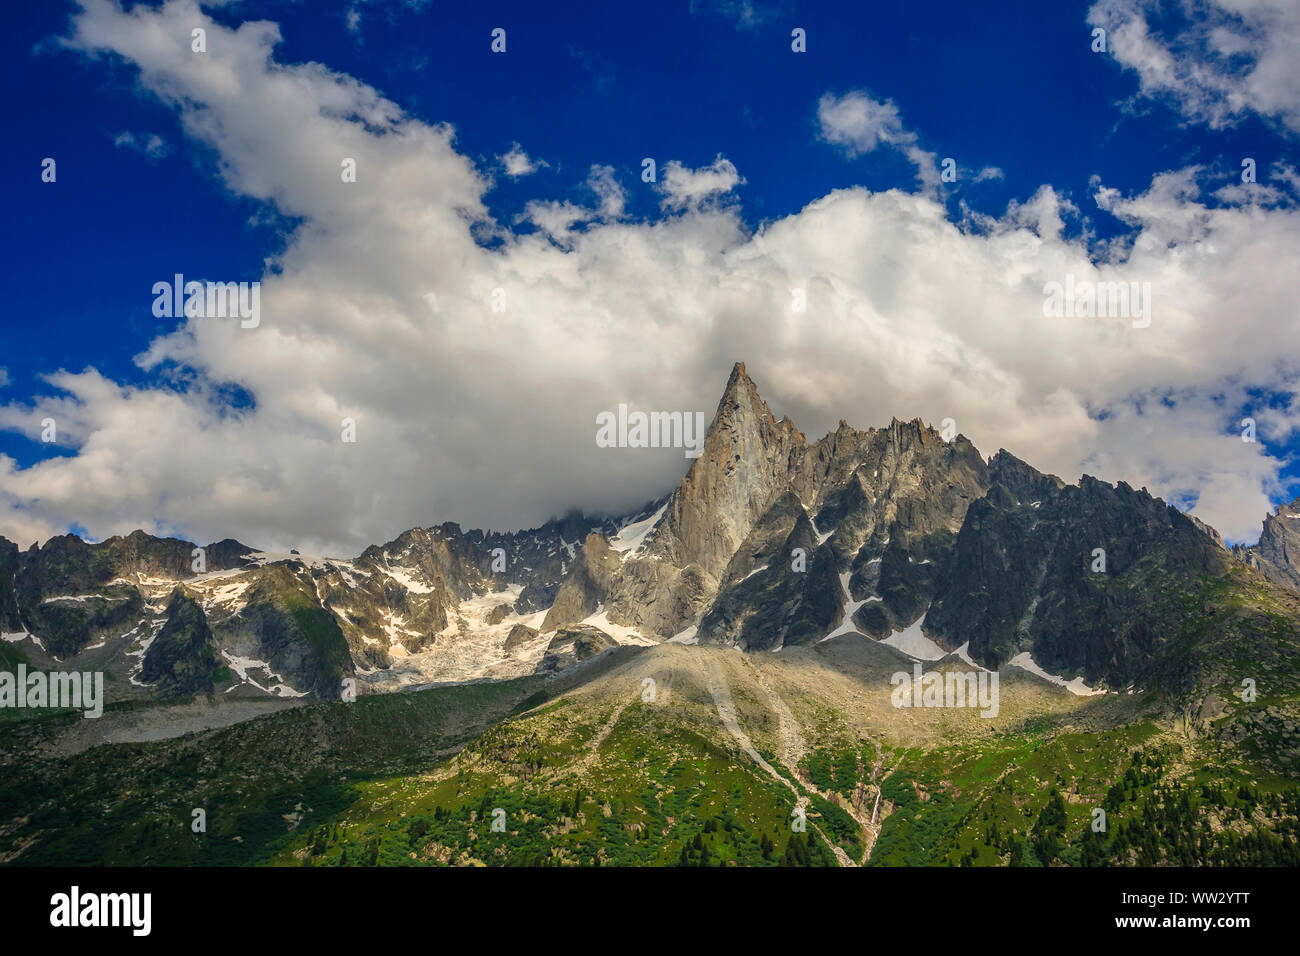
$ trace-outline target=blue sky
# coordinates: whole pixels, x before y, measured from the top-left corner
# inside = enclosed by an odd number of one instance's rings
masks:
[[[1095,263],[1142,231],[1140,223],[1097,207],[1096,183],[1130,201],[1147,194],[1159,173],[1192,169],[1204,208],[1242,207],[1242,197],[1211,194],[1239,179],[1241,156],[1257,157],[1261,181],[1280,191],[1256,209],[1287,242],[1294,234],[1294,115],[1250,84],[1250,67],[1275,55],[1264,29],[1284,6],[1257,3],[1259,19],[1233,19],[1244,49],[1205,60],[1224,71],[1223,88],[1163,89],[1149,49],[1133,47],[1122,55],[1093,53],[1089,14],[1164,32],[1173,61],[1207,55],[1196,38],[1225,15],[1213,3],[1174,19],[1138,0],[1098,4],[1009,2],[987,11],[970,4],[564,4],[475,4],[460,13],[431,4],[238,3],[205,7],[191,19],[230,29],[253,19],[279,24],[274,64],[316,63],[377,92],[422,130],[450,123],[457,159],[484,178],[476,242],[507,254],[531,235],[552,251],[516,275],[573,264],[615,225],[593,215],[576,235],[547,235],[528,203],[595,204],[590,170],[607,166],[622,192],[617,234],[658,237],[657,223],[735,232],[716,244],[732,249],[778,228],[838,189],[926,198],[958,229],[989,236],[1048,187],[1063,211],[1059,244]],[[5,326],[0,454],[10,459],[0,489],[12,534],[80,528],[99,536],[139,523],[217,538],[222,522],[291,543],[311,537],[320,514],[352,508],[348,523],[318,532],[321,546],[346,547],[418,524],[472,516],[527,523],[568,506],[615,508],[658,493],[681,460],[644,458],[599,474],[627,491],[583,502],[560,461],[538,470],[549,490],[521,506],[514,478],[474,500],[484,476],[460,465],[441,490],[393,508],[365,497],[371,477],[349,464],[312,505],[265,529],[265,512],[241,513],[235,499],[197,515],[171,511],[176,499],[206,494],[203,474],[106,495],[103,472],[142,459],[117,453],[127,421],[68,411],[49,373],[90,369],[118,387],[184,395],[202,433],[208,416],[257,428],[268,386],[205,357],[142,366],[137,357],[186,322],[152,315],[151,284],[175,273],[226,280],[263,279],[268,259],[291,263],[317,217],[309,203],[269,200],[251,183],[295,176],[275,159],[274,116],[237,157],[183,123],[187,107],[167,94],[186,81],[155,69],[108,34],[118,8],[49,3],[8,10],[0,70],[17,100],[6,114]],[[1008,422],[1064,401],[1047,383],[1006,389],[1017,409],[984,409],[968,431],[958,404],[952,414],[988,455],[990,439],[1071,480],[1070,463],[1135,481],[1190,508],[1212,486],[1253,509],[1291,497],[1298,436],[1291,422],[1293,373],[1253,352],[1199,370],[1181,366],[1178,348],[1158,347],[1147,383],[1119,373],[1113,387],[1067,386],[1094,422],[1121,420],[1165,389],[1172,409],[1200,385],[1201,403],[1179,423],[1208,442],[1198,454],[1140,462],[1131,433],[1113,440],[1086,424],[1060,441],[1060,423],[1021,427]],[[955,402],[929,386],[892,384],[894,401],[862,398],[860,383],[811,398],[799,385],[835,344],[778,345],[779,337],[758,337],[732,356],[724,325],[680,341],[665,332],[653,373],[599,376],[594,409],[631,401],[710,408],[732,358],[744,358],[770,400],[814,435],[842,416],[864,428],[888,407],[936,421]],[[893,104],[904,146],[849,149],[818,112],[823,100]],[[698,171],[722,159],[744,180],[692,208],[668,206],[663,190],[640,183],[641,159]],[[480,378],[453,393],[480,403],[449,414],[487,442],[502,431],[510,403],[477,396]],[[527,369],[528,389],[566,388],[583,364],[570,354],[552,363],[534,348],[503,366]],[[1239,467],[1220,462],[1241,413],[1261,418],[1259,445]],[[979,322],[956,287],[939,322],[954,351]],[[906,145],[934,159],[955,158],[959,182],[928,190]],[[1215,287],[1178,309],[1216,311],[1195,334],[1234,335]],[[408,421],[385,438],[434,453],[446,437]],[[72,421],[59,445],[39,442],[41,408],[61,410]],[[294,487],[293,470],[261,451],[257,464],[277,472],[258,494]],[[455,337],[441,342],[437,360],[463,370],[489,343],[456,354]],[[539,166],[528,176],[506,175],[500,158],[516,146]],[[109,448],[100,465],[41,470],[41,463]],[[191,109],[218,117],[223,109],[257,112],[261,103],[205,104],[187,89]],[[1004,354],[987,373],[1001,383],[1029,374]],[[1295,259],[1281,242],[1276,265],[1296,292]],[[40,160],[57,158],[57,183],[40,182]],[[507,29],[507,53],[489,51],[492,28]],[[790,51],[793,27],[807,30],[807,53]],[[303,322],[298,347],[327,334]],[[247,460],[224,477],[239,486],[251,471]],[[1278,360],[1292,341],[1275,321]],[[1246,519],[1223,506],[1237,538]],[[296,439],[277,421],[283,453]],[[1215,254],[1240,230],[1225,225]],[[1069,346],[1043,363],[1074,361]],[[824,379],[852,381],[852,365]],[[639,330],[660,319],[627,315]],[[493,466],[517,471],[531,456]],[[595,252],[585,271],[610,261]],[[566,435],[579,429],[550,414]],[[1160,202],[1183,202],[1176,188]]]

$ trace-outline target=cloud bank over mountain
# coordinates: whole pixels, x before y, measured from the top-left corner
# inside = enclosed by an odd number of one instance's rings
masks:
[[[1085,203],[1045,185],[995,218],[968,211],[956,221],[929,187],[835,190],[790,216],[753,226],[741,209],[745,175],[724,154],[700,169],[664,162],[654,185],[591,156],[591,204],[536,204],[516,223],[494,220],[485,201],[500,165],[458,151],[454,125],[422,123],[370,86],[321,64],[277,59],[278,26],[264,21],[226,28],[188,0],[126,11],[106,0],[85,0],[64,42],[88,57],[110,57],[133,66],[143,89],[175,110],[192,145],[213,151],[224,186],[295,221],[284,249],[262,276],[260,325],[250,330],[231,319],[189,317],[138,356],[158,384],[127,387],[92,369],[49,371],[58,395],[0,405],[0,425],[34,435],[52,417],[70,454],[23,468],[0,456],[0,534],[25,543],[80,525],[97,538],[138,528],[348,555],[408,527],[446,521],[502,529],[529,527],[571,507],[621,512],[666,492],[686,469],[680,450],[602,449],[595,441],[597,414],[619,407],[710,412],[734,360],[743,360],[775,410],[815,437],[847,415],[858,428],[916,416],[936,424],[948,417],[987,456],[1003,447],[1072,482],[1081,472],[1146,487],[1215,525],[1228,539],[1255,539],[1284,463],[1241,437],[1240,418],[1253,416],[1265,441],[1285,441],[1299,425],[1294,262],[1300,261],[1296,176],[1287,165],[1261,166],[1258,184],[1242,185],[1238,171],[1196,167],[1158,172],[1144,191],[1124,195],[1100,182]],[[860,153],[880,142],[911,150],[919,140],[867,93],[832,91],[807,107],[833,139]],[[1126,317],[1045,317],[1043,285],[1070,277],[1081,283],[1151,283],[1151,324],[1141,329]],[[634,189],[658,190],[660,215],[633,219],[622,199]],[[1121,240],[1095,242],[1087,219],[1113,215],[1128,227]],[[547,162],[522,142],[504,163],[510,177]],[[190,51],[192,28],[207,30],[207,54]],[[356,421],[356,443],[340,441],[343,419]],[[251,395],[252,404],[231,405],[230,383]],[[343,160],[355,160],[356,182],[340,177]],[[1259,106],[1290,123],[1284,107]]]

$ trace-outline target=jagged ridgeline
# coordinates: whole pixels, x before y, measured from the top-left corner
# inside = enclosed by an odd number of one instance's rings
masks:
[[[670,494],[623,518],[564,517],[523,533],[464,532],[455,524],[413,529],[350,560],[263,552],[231,540],[205,546],[138,533],[91,545],[69,534],[25,551],[0,540],[0,666],[105,672],[110,703],[101,719],[0,709],[0,864],[568,865],[932,865],[1300,864],[1300,603],[1296,505],[1268,517],[1259,546],[1228,550],[1213,531],[1143,491],[1086,478],[1071,486],[1001,451],[986,460],[966,438],[911,421],[859,432],[845,423],[815,443],[771,412],[741,364],[736,366],[690,471]],[[996,707],[899,706],[895,683],[922,670],[1000,682]],[[204,809],[207,829],[192,829],[194,808]]]
[[[1300,513],[1295,505],[1267,518],[1259,545],[1230,552],[1212,530],[1143,491],[1086,478],[1073,486],[1002,451],[986,460],[963,435],[944,436],[917,420],[859,431],[846,424],[813,443],[788,419],[776,420],[742,365],[736,364],[706,435],[702,453],[673,492],[631,516],[599,519],[574,513],[522,533],[463,532],[455,523],[411,530],[350,560],[267,553],[229,539],[205,546],[138,532],[92,545],[68,534],[23,551],[0,538],[0,653],[39,666],[106,670],[112,700],[189,696],[338,698],[348,677],[369,693],[450,680],[515,677],[576,663],[587,650],[668,640],[772,651],[847,636],[879,642],[927,660],[954,653],[990,669],[1014,660],[1097,688],[1188,687],[1195,677],[1189,643],[1241,587],[1300,588]]]

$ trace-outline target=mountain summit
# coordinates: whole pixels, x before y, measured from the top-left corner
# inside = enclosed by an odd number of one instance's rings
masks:
[[[581,588],[585,600],[553,609],[545,627],[574,623],[601,607],[609,621],[654,637],[766,650],[852,636],[891,643],[928,659],[959,651],[992,668],[1022,653],[1049,670],[1118,687],[1147,677],[1179,630],[1170,594],[1203,600],[1204,578],[1223,576],[1234,563],[1232,554],[1193,520],[1143,491],[1084,477],[1076,486],[1043,474],[1003,450],[986,462],[963,435],[947,440],[918,420],[860,432],[845,424],[813,444],[786,418],[777,422],[742,363],[736,364],[705,440],[705,448],[634,552],[582,562],[560,589]]]
[[[760,652],[833,641],[872,641],[922,661],[953,655],[990,669],[1015,660],[1102,688],[1187,680],[1187,641],[1236,575],[1265,586],[1300,587],[1300,501],[1268,517],[1259,546],[1229,552],[1210,529],[1142,490],[1085,477],[1074,486],[1042,473],[1004,450],[986,460],[962,434],[947,439],[918,419],[860,431],[845,423],[813,443],[788,418],[776,419],[742,363],[735,364],[704,438],[702,452],[673,491],[633,515],[610,520],[570,514],[536,529],[506,534],[463,531],[455,524],[413,529],[350,560],[265,553],[228,540],[203,548],[206,565],[194,570],[191,543],[137,533],[91,545],[70,534],[25,551],[0,538],[0,621],[6,656],[109,670],[118,697],[174,696],[211,690],[243,696],[338,696],[349,678],[376,692],[436,681],[518,676],[573,660],[572,648],[664,642],[719,644]]]
[[[1257,548],[1229,551],[1209,528],[1139,489],[1086,477],[1070,485],[1001,450],[986,460],[963,435],[943,436],[917,419],[860,431],[844,423],[815,442],[769,409],[743,365],[736,366],[690,470],[667,495],[620,519],[570,515],[509,535],[444,525],[412,529],[349,560],[261,552],[230,540],[202,547],[138,532],[93,545],[66,534],[26,551],[0,540],[0,699],[13,671],[104,672],[105,720],[5,718],[9,752],[0,752],[0,799],[11,840],[0,862],[43,863],[88,858],[112,863],[451,864],[1024,865],[1295,864],[1300,802],[1296,664],[1300,641],[1295,504],[1270,515]],[[198,805],[210,808],[213,830],[198,834],[181,825]],[[484,827],[488,811],[507,815],[505,833]],[[1092,827],[1100,808],[1113,827]]]

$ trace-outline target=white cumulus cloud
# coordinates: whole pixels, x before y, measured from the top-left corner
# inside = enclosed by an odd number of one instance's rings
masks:
[[[543,161],[532,160],[517,142],[506,153],[498,157],[508,177],[515,179],[529,175],[548,164]]]
[[[1132,194],[1099,185],[1088,200],[1070,200],[1048,185],[998,216],[951,216],[927,191],[839,189],[778,220],[751,227],[730,195],[744,178],[722,155],[701,169],[670,161],[661,168],[662,214],[639,220],[625,215],[625,187],[598,155],[585,181],[591,201],[529,206],[530,230],[493,220],[483,203],[492,178],[457,148],[453,126],[418,121],[370,86],[318,64],[277,59],[278,27],[262,21],[224,27],[186,0],[126,11],[106,0],[85,0],[67,40],[74,49],[133,65],[141,86],[176,111],[187,138],[215,152],[224,184],[297,222],[261,280],[261,325],[246,330],[235,320],[187,317],[138,356],[155,384],[126,387],[94,369],[51,370],[44,394],[0,406],[0,426],[37,437],[43,417],[55,418],[66,454],[23,467],[0,455],[0,533],[25,543],[77,524],[99,537],[143,527],[209,541],[230,535],[260,546],[350,554],[412,526],[455,520],[468,527],[525,528],[572,507],[621,512],[668,491],[688,467],[680,450],[612,450],[595,445],[596,415],[619,407],[712,412],[732,363],[742,359],[775,409],[816,437],[844,418],[860,428],[918,416],[935,424],[950,416],[987,456],[1002,447],[1071,481],[1083,473],[1134,483],[1190,508],[1230,538],[1253,539],[1284,466],[1265,444],[1240,441],[1238,419],[1253,414],[1262,437],[1289,435],[1300,418],[1294,353],[1300,220],[1294,189],[1280,178],[1272,193],[1204,194],[1200,170],[1168,170]],[[1045,318],[1043,286],[1069,276],[1078,281],[1151,283],[1151,324],[1138,329],[1126,318]],[[1079,227],[1083,211],[1125,223],[1122,240],[1097,245]],[[211,52],[198,58],[174,38],[205,26]],[[831,111],[863,144],[883,138]],[[357,160],[357,182],[340,182],[340,158]],[[228,385],[245,389],[252,404],[231,405]],[[356,421],[356,443],[340,441],[343,419]],[[807,311],[791,308],[794,289],[805,292]]]
[[[934,189],[940,181],[934,153],[921,148],[917,134],[904,127],[899,110],[892,101],[875,99],[868,93],[858,90],[839,95],[828,93],[822,96],[816,109],[821,139],[841,147],[850,158],[869,153],[883,145],[900,151],[916,166],[918,179],[926,188]],[[982,179],[997,178],[1001,171],[988,168],[979,174]]]
[[[707,166],[692,169],[675,160],[667,162],[660,173],[659,184],[663,196],[662,204],[665,209],[683,209],[697,206],[704,201],[720,197],[745,182],[734,165],[720,154]]]
[[[1088,10],[1088,24],[1106,30],[1107,49],[1121,65],[1136,72],[1142,96],[1169,102],[1189,119],[1216,129],[1230,126],[1252,113],[1276,122],[1294,134],[1300,131],[1300,5],[1296,0],[1185,0],[1177,5],[1154,0],[1099,0]]]

